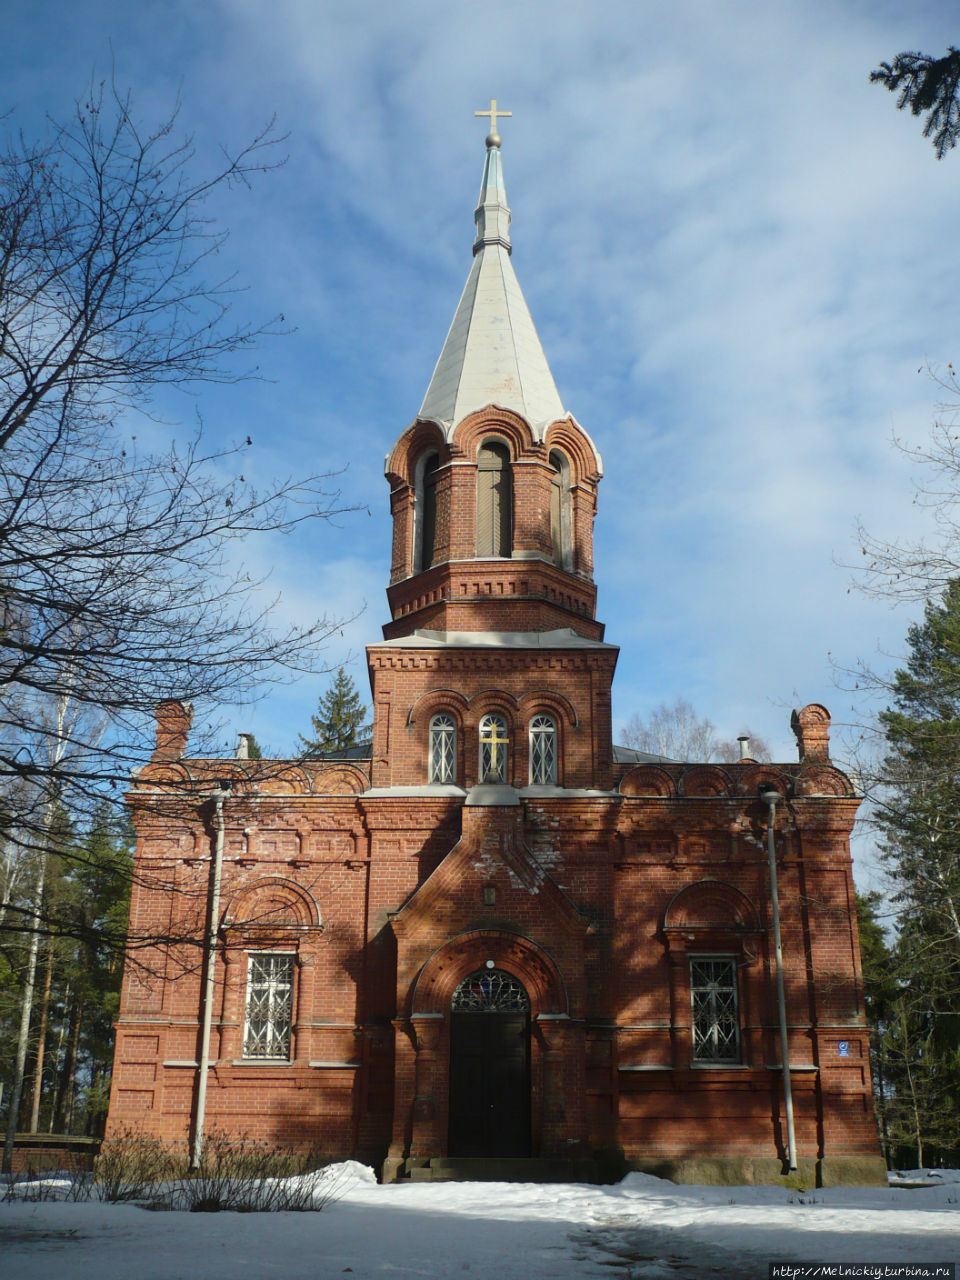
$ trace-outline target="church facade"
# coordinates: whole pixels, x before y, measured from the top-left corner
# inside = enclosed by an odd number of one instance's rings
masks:
[[[597,619],[592,540],[602,462],[591,437],[563,407],[513,268],[496,115],[485,157],[472,268],[420,412],[387,457],[393,532],[388,624],[367,651],[374,720],[372,747],[336,758],[270,762],[189,757],[190,706],[172,700],[157,709],[157,747],[128,796],[139,834],[130,932],[141,941],[127,965],[118,1022],[108,1134],[134,1127],[183,1145],[214,1129],[371,1162],[385,1179],[468,1176],[494,1168],[528,1176],[612,1177],[630,1167],[690,1180],[776,1181],[795,1164],[807,1181],[869,1181],[883,1177],[873,1113],[849,843],[858,800],[849,779],[829,762],[829,713],[815,704],[793,714],[799,760],[789,764],[671,762],[612,746],[611,688],[618,651]]]

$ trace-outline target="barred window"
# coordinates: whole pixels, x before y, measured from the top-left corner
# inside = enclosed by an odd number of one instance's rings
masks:
[[[479,779],[481,783],[505,783],[507,775],[507,749],[509,740],[506,721],[501,715],[489,714],[482,717],[479,727],[480,758],[479,763]]]
[[[429,781],[436,783],[454,783],[456,779],[456,723],[452,715],[444,712],[432,717],[429,728]]]
[[[531,782],[536,785],[555,785],[557,781],[557,733],[556,724],[552,717],[543,714],[534,716],[530,724],[530,774]]]
[[[245,1027],[243,1057],[257,1059],[289,1059],[292,1024],[294,956],[288,953],[259,953],[248,956]]]
[[[704,958],[691,958],[690,969],[693,1034],[693,1056],[696,1061],[729,1063],[739,1061],[739,1029],[736,965],[734,958]]]

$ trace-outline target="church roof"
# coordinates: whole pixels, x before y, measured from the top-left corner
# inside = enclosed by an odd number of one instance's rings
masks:
[[[449,440],[457,424],[469,414],[491,404],[520,413],[541,439],[548,424],[566,415],[511,261],[510,212],[506,200],[498,135],[489,136],[479,201],[474,217],[478,229],[473,247],[474,261],[418,416],[441,424]]]

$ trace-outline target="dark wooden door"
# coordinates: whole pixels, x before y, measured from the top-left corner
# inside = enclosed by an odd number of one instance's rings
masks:
[[[451,1026],[449,1155],[462,1157],[525,1157],[530,1155],[529,1015],[514,1013],[479,1012],[451,1014]]]

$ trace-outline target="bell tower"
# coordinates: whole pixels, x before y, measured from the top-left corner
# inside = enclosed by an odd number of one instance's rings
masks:
[[[385,643],[369,649],[375,709],[374,785],[454,785],[467,788],[492,781],[509,786],[603,786],[611,765],[609,689],[617,650],[603,643],[604,626],[596,618],[596,589],[593,579],[593,525],[603,461],[588,434],[563,406],[512,264],[511,215],[505,192],[496,106],[493,102],[480,191],[471,269],[419,412],[385,460],[394,528]],[[542,735],[531,727],[535,716],[552,723],[556,735],[548,767],[543,765]],[[454,763],[439,744],[437,715],[452,723],[457,744]],[[422,671],[429,652],[435,675],[397,685],[386,670]],[[572,701],[572,666],[589,670],[589,693]],[[492,715],[503,743],[479,741]],[[398,757],[398,713],[406,736]],[[561,722],[570,726],[562,744]]]

